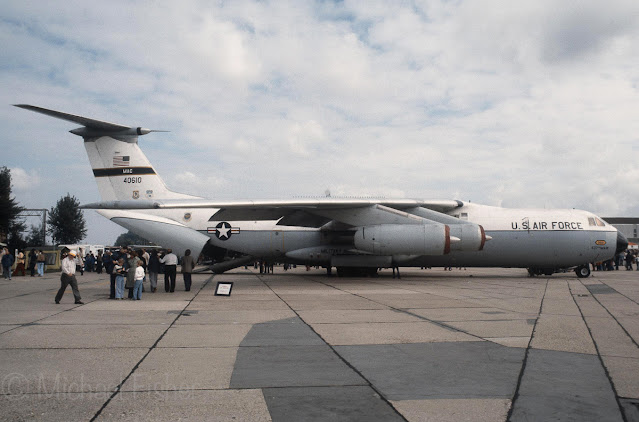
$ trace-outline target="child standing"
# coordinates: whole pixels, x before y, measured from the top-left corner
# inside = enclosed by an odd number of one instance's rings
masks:
[[[135,282],[133,292],[133,300],[141,300],[141,298],[144,276],[145,278],[145,272],[143,266],[143,261],[139,260],[137,262],[137,267],[135,270],[135,274],[134,278]]]
[[[122,300],[124,291],[126,270],[124,268],[124,259],[120,258],[116,263],[113,268],[113,272],[116,276],[115,297],[116,300]]]

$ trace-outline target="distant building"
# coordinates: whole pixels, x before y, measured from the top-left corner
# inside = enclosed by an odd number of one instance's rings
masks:
[[[639,244],[639,218],[635,217],[605,217],[604,220],[616,228],[627,238],[630,243]]]

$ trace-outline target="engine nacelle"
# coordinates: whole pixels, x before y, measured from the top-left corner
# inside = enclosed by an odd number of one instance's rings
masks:
[[[443,255],[450,252],[451,246],[450,230],[447,225],[436,223],[432,224],[386,224],[360,227],[354,235],[354,243],[357,249],[369,252],[378,255]]]
[[[487,239],[483,228],[481,225],[473,224],[450,224],[450,235],[460,239],[460,241],[452,243],[451,248],[452,251],[480,251],[482,250]]]

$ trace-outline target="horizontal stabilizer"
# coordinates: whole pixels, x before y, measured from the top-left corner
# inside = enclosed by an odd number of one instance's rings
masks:
[[[56,118],[80,124],[88,128],[104,131],[121,131],[131,129],[131,127],[103,121],[93,119],[85,117],[39,107],[25,104],[17,104],[13,106],[47,115]]]

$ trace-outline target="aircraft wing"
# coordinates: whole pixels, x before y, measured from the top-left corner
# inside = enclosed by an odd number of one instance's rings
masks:
[[[437,252],[447,253],[451,250],[481,250],[488,237],[481,226],[445,213],[464,206],[463,202],[455,200],[321,198],[317,199],[308,199],[225,202],[200,199],[174,200],[139,200],[110,201],[84,205],[83,208],[97,209],[103,214],[127,212],[135,215],[118,222],[115,216],[110,216],[113,220],[126,227],[135,224],[138,230],[154,230],[168,222],[155,221],[133,222],[144,218],[138,210],[151,209],[213,209],[209,221],[277,221],[277,225],[319,228],[330,231],[353,230],[356,248],[379,254],[389,252],[375,249],[379,244],[392,249],[396,253],[425,255]],[[179,237],[191,230],[186,227],[172,227],[174,236]],[[416,240],[412,244],[408,239]]]
[[[440,212],[446,212],[463,206],[463,202],[456,200],[395,199],[354,199],[332,198],[314,199],[272,200],[250,201],[237,201],[227,202],[202,199],[176,200],[135,200],[107,201],[85,204],[81,208],[90,209],[174,209],[197,208],[216,208],[222,210],[257,210],[292,209],[332,209],[364,207],[378,204],[396,208],[423,207]]]
[[[352,226],[389,223],[400,224],[419,224],[424,219],[401,211],[405,209],[425,208],[437,214],[455,209],[463,205],[462,201],[452,200],[389,199],[319,198],[321,199],[309,199],[246,201],[225,202],[194,199],[190,200],[166,200],[148,201],[142,200],[108,201],[83,205],[82,208],[97,209],[139,210],[148,209],[186,209],[209,208],[218,209],[209,220],[214,221],[243,221],[280,220],[277,225],[313,227],[320,227],[333,220]]]

